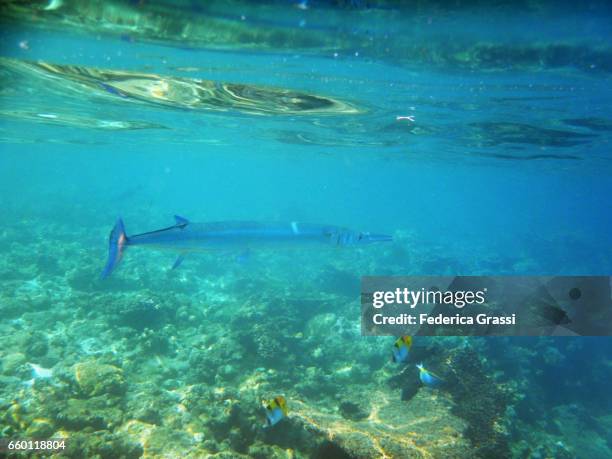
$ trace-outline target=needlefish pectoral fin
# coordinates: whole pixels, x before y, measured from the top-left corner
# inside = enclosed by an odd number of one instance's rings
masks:
[[[244,264],[249,261],[250,257],[251,257],[251,253],[250,249],[247,248],[237,255],[236,260],[239,264]]]
[[[185,258],[185,254],[183,253],[184,254],[179,254],[177,258],[172,266],[171,270],[174,270],[180,266],[183,262]]]
[[[122,259],[124,249],[129,243],[129,239],[126,234],[123,222],[119,217],[109,236],[108,257],[106,264],[101,275],[102,280],[109,277],[112,272]]]

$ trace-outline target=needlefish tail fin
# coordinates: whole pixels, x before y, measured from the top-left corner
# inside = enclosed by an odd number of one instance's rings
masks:
[[[123,222],[119,217],[109,236],[109,240],[108,257],[107,262],[101,275],[102,280],[108,277],[120,262],[125,248],[128,244],[129,240],[126,234]]]

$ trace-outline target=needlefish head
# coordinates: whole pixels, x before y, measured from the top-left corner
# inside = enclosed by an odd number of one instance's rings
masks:
[[[392,241],[392,236],[388,235],[378,234],[366,232],[360,232],[340,228],[331,230],[327,233],[326,233],[330,240],[331,244],[339,246],[347,246],[362,245],[381,242],[388,242]]]

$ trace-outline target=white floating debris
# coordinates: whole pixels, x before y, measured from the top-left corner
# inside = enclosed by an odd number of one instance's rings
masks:
[[[53,376],[53,370],[51,369],[44,368],[36,364],[30,363],[28,361],[28,365],[31,367],[32,371],[32,375],[34,379],[38,379],[39,378],[43,379],[50,378]]]

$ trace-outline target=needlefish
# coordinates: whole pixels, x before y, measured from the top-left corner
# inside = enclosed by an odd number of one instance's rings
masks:
[[[140,246],[161,249],[173,249],[180,253],[172,269],[179,267],[187,253],[205,250],[246,250],[264,248],[338,247],[359,246],[374,243],[392,241],[392,236],[350,230],[346,228],[335,226],[294,222],[278,223],[267,223],[238,221],[197,223],[176,215],[174,225],[164,228],[139,234],[127,236],[122,218],[118,219],[109,237],[108,259],[101,276],[107,279],[119,263],[127,247]]]

